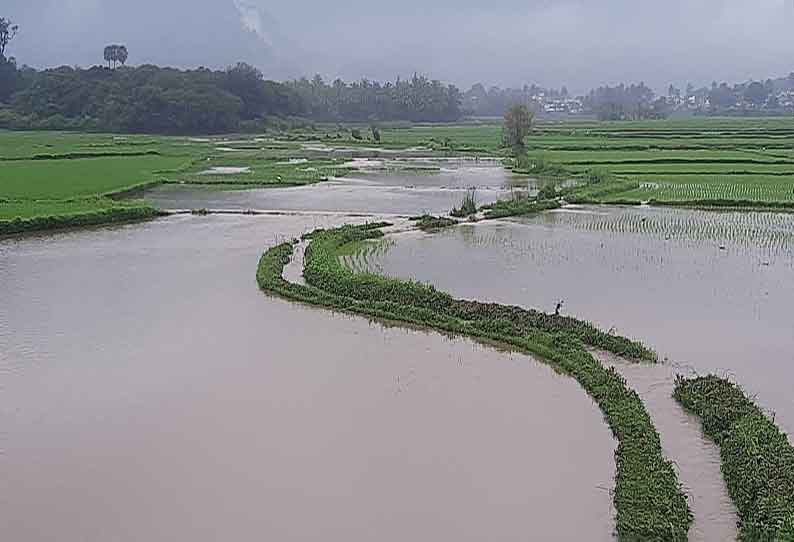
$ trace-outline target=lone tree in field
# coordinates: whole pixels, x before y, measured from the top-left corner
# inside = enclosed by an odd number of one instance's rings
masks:
[[[534,116],[525,105],[515,105],[508,110],[504,117],[503,134],[503,142],[506,147],[511,147],[516,156],[522,155],[526,150],[525,143],[525,139],[529,134],[532,128]]]
[[[110,45],[104,48],[104,56],[103,54],[104,59],[108,64],[108,68],[111,68],[111,62],[113,61],[114,53],[114,46]]]
[[[126,46],[122,45],[107,45],[104,50],[104,60],[108,63],[108,67],[111,68],[111,62],[112,64],[112,68],[115,69],[118,63],[125,64],[128,57],[128,52]]]
[[[5,59],[5,52],[7,46],[16,35],[19,29],[18,25],[14,24],[10,19],[0,17],[0,59]]]
[[[125,65],[128,58],[128,51],[125,45],[119,45],[117,51],[117,59],[119,63],[123,66]]]

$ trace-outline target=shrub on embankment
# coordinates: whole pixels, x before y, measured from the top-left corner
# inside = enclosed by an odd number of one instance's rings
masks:
[[[749,399],[738,386],[716,375],[691,379],[677,378],[674,397],[684,408],[702,418],[704,433],[715,441],[720,448],[723,474],[730,494],[737,508],[739,516],[740,540],[755,541],[794,542],[794,450],[787,437],[764,412]]]
[[[485,213],[485,218],[490,219],[495,219],[516,216],[524,216],[539,213],[543,211],[559,208],[561,206],[558,201],[550,200],[540,200],[538,201],[527,198],[515,198],[508,200],[500,200],[494,203],[482,207]]]
[[[423,216],[412,217],[411,219],[421,231],[434,231],[450,227],[456,225],[458,222],[454,219],[429,215],[421,215]]]
[[[616,453],[616,486],[614,497],[617,537],[624,541],[646,540],[685,541],[692,517],[671,463],[664,458],[659,437],[639,396],[627,387],[625,380],[612,368],[607,369],[585,350],[582,340],[596,338],[581,330],[596,330],[591,325],[568,318],[562,319],[515,307],[455,300],[427,285],[369,275],[354,275],[338,263],[337,250],[346,244],[380,236],[379,224],[313,232],[306,254],[304,273],[308,286],[288,282],[282,278],[283,268],[291,259],[294,245],[287,243],[271,248],[262,256],[257,271],[258,285],[265,291],[298,301],[369,316],[425,326],[440,330],[498,342],[537,356],[577,380],[600,407],[610,428],[618,441]],[[648,351],[626,339],[613,336],[612,351],[619,351],[630,343],[650,356]]]

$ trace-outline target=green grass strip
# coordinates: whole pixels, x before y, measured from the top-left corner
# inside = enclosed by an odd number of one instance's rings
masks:
[[[493,219],[524,216],[535,214],[548,210],[560,208],[561,205],[556,200],[532,200],[528,198],[516,198],[511,200],[500,200],[492,204],[480,207],[485,213],[485,219]]]
[[[750,542],[794,542],[794,450],[785,434],[735,384],[715,375],[691,379],[677,378],[674,398],[685,408],[701,418],[705,434],[715,441],[720,448],[723,475],[739,515],[740,540]]]
[[[158,211],[152,207],[145,205],[116,206],[63,214],[46,214],[24,218],[18,217],[8,220],[0,220],[0,235],[12,235],[40,231],[54,230],[119,223],[147,220],[158,216]]]
[[[412,217],[411,219],[420,230],[427,232],[435,231],[453,226],[459,223],[455,220],[450,218],[427,215],[422,215],[420,216]]]
[[[312,242],[306,251],[304,274],[308,285],[290,283],[281,276],[293,253],[293,244],[287,243],[271,248],[262,255],[257,271],[257,280],[261,290],[293,300],[363,315],[418,325],[504,344],[535,356],[576,379],[599,406],[618,443],[616,453],[616,486],[614,496],[617,535],[620,541],[686,541],[692,516],[671,463],[664,458],[659,437],[640,398],[614,369],[604,367],[585,348],[586,343],[636,358],[655,359],[654,354],[637,343],[601,332],[589,324],[570,318],[556,317],[516,307],[457,300],[426,285],[364,274],[354,274],[339,263],[338,251],[346,245],[381,236],[382,223],[362,226],[347,226],[330,231],[319,230],[310,235]]]

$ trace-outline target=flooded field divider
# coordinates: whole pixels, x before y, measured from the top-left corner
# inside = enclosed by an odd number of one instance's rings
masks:
[[[717,375],[690,379],[680,378],[676,381],[674,398],[689,411],[701,418],[704,432],[720,447],[723,475],[740,517],[740,540],[765,540],[785,542],[794,540],[794,450],[785,434],[765,412],[753,403],[738,386]]]
[[[616,511],[616,534],[620,540],[650,539],[680,541],[687,540],[692,517],[686,498],[671,462],[664,457],[659,436],[638,394],[629,388],[624,378],[614,369],[604,367],[584,348],[583,343],[619,354],[652,361],[655,355],[638,343],[602,332],[590,325],[570,318],[555,317],[515,307],[455,300],[429,286],[371,275],[354,275],[339,263],[336,251],[345,244],[383,236],[381,229],[389,224],[378,223],[361,226],[347,226],[333,230],[320,230],[307,236],[311,243],[305,251],[304,274],[307,285],[288,282],[283,276],[285,266],[293,259],[294,243],[284,243],[267,250],[259,261],[256,280],[263,291],[292,300],[372,317],[419,325],[443,331],[494,341],[540,357],[558,370],[575,378],[599,406],[618,443],[616,454],[616,485],[613,499]]]

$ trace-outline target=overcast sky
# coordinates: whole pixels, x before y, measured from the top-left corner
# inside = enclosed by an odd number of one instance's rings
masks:
[[[432,0],[166,0],[3,0],[0,15],[17,21],[22,29],[9,50],[21,62],[39,67],[65,64],[85,66],[101,62],[103,45],[114,41],[128,44],[131,64],[150,62],[164,65],[221,67],[242,59],[260,66],[267,76],[275,79],[320,73],[326,77],[387,79],[419,72],[467,87],[476,82],[506,86],[535,83],[583,92],[593,86],[624,81],[643,81],[660,91],[671,83],[710,84],[712,80],[732,82],[786,75],[794,70],[794,0]]]

